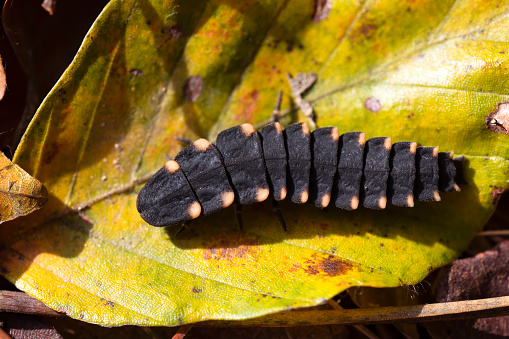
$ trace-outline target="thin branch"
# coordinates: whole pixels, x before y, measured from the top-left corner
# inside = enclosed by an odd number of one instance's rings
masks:
[[[370,339],[379,339],[379,337],[374,333],[366,327],[362,325],[351,325],[365,336]],[[338,310],[343,310],[345,309],[334,300],[329,298],[328,303],[333,309]]]
[[[208,321],[195,324],[195,326],[206,327],[285,327],[342,324],[341,325],[394,323],[405,322],[414,322],[474,319],[478,318],[502,316],[509,315],[509,296],[475,300],[397,307],[384,307],[337,310],[317,310],[284,312],[241,321]]]
[[[482,231],[477,233],[476,236],[509,236],[509,230],[490,230],[486,231]]]
[[[183,339],[189,331],[193,326],[193,324],[188,324],[180,326],[177,332],[172,338],[173,339]]]
[[[414,306],[386,307],[334,310],[302,310],[278,313],[251,319],[239,321],[207,321],[192,325],[199,327],[285,327],[323,325],[360,325],[390,323],[459,320],[502,316],[509,315],[509,296],[484,299],[419,305]],[[60,317],[66,314],[54,311],[38,300],[22,292],[0,291],[0,312],[31,314]]]
[[[30,314],[45,316],[53,316],[60,317],[65,315],[55,311],[50,308],[40,301],[33,297],[32,297],[25,293],[21,292],[4,291],[0,291],[0,313],[3,312],[15,313]]]

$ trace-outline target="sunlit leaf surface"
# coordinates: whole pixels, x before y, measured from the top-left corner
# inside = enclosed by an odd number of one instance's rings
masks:
[[[75,318],[107,325],[132,324],[175,325],[209,319],[241,319],[295,307],[318,304],[350,286],[386,287],[417,283],[431,271],[455,259],[494,210],[491,190],[507,188],[509,149],[507,136],[485,129],[485,117],[509,98],[506,80],[509,74],[508,4],[497,1],[333,1],[328,17],[314,24],[314,1],[133,1],[111,1],[89,32],[77,57],[40,108],[16,154],[15,161],[46,183],[52,196],[45,209],[0,229],[0,272],[20,288]],[[267,203],[244,207],[244,234],[238,230],[233,208],[199,219],[178,238],[173,237],[176,228],[153,228],[142,221],[135,208],[137,192],[151,175],[183,147],[173,137],[214,139],[220,130],[244,122],[258,124],[270,118],[278,90],[283,90],[283,124],[305,119],[293,106],[285,73],[316,72],[319,80],[304,98],[313,105],[319,126],[338,126],[341,132],[363,130],[368,137],[389,136],[395,141],[410,140],[466,156],[464,167],[467,184],[459,193],[442,194],[442,203],[417,203],[413,209],[390,206],[382,212],[361,208],[354,212],[282,203],[282,212],[290,229],[285,234]]]

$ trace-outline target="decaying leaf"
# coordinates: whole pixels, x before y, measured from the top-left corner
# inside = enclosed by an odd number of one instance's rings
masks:
[[[14,164],[0,151],[0,223],[14,219],[20,216],[26,215],[42,207],[48,201],[48,192],[42,183],[36,179],[32,177],[20,167]]]
[[[477,255],[475,257],[458,260],[448,269],[444,273],[441,279],[441,283],[437,298],[441,302],[460,301],[464,300],[479,299],[509,295],[509,241],[504,241],[493,248]],[[465,331],[475,331],[486,332],[494,335],[509,336],[509,316],[478,319],[470,323],[473,328],[470,328],[463,322],[455,328],[456,337],[463,337]]]

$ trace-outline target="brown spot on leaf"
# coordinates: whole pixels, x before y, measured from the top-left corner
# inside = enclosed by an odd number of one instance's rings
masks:
[[[376,31],[377,27],[376,25],[366,23],[361,26],[360,31],[364,36],[368,39],[372,37]]]
[[[314,6],[315,10],[313,16],[313,21],[315,24],[320,22],[326,19],[329,15],[332,8],[332,4],[331,0],[315,0],[314,2]]]
[[[196,102],[201,94],[202,93],[204,84],[203,79],[200,75],[195,75],[188,78],[184,86],[184,91],[186,99],[192,102]]]
[[[129,70],[129,73],[135,76],[139,77],[143,75],[144,74],[143,71],[138,69],[133,68]]]
[[[257,112],[258,108],[257,107],[259,95],[259,91],[255,89],[244,95],[239,99],[239,105],[242,109],[235,119],[240,122],[249,122],[253,120],[253,115]]]
[[[245,259],[257,256],[259,250],[259,245],[254,238],[250,238],[246,236],[242,238],[242,243],[239,243],[237,238],[233,235],[226,235],[220,238],[207,244],[203,251],[203,258],[206,260],[221,260],[232,261],[236,259]]]
[[[376,113],[380,111],[382,107],[381,104],[381,103],[377,98],[373,97],[368,97],[364,102],[364,107],[370,111],[374,113]]]
[[[100,299],[103,304],[105,305],[113,308],[115,305],[115,303],[109,300],[107,300],[103,298]]]
[[[192,292],[193,293],[201,293],[202,291],[202,289],[199,289],[195,287],[193,287]]]
[[[317,254],[313,254],[310,259],[306,260],[305,264],[306,264],[303,268],[306,273],[310,275],[315,275],[322,274],[331,277],[345,274],[349,271],[353,269],[354,266],[351,262],[343,260],[337,257],[332,255],[328,255],[327,257],[321,257]]]
[[[509,134],[509,102],[504,103],[500,103],[495,111],[489,114],[485,119],[485,126],[490,130],[496,133]]]

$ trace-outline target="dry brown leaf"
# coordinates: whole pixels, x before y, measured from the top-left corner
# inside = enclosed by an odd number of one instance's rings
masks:
[[[48,192],[41,182],[31,176],[21,168],[13,163],[0,151],[0,223],[28,214],[42,207],[48,201]]]
[[[509,241],[503,241],[493,248],[477,255],[475,257],[458,260],[443,274],[437,299],[441,302],[447,302],[505,296],[509,295],[509,269],[507,264],[509,260]],[[498,317],[479,319],[469,322],[470,326],[466,326],[465,322],[459,323],[453,332],[453,337],[462,337],[465,335],[470,335],[478,337],[489,337],[492,335],[509,336],[509,316],[503,317]]]

